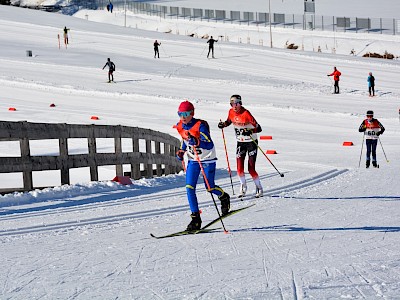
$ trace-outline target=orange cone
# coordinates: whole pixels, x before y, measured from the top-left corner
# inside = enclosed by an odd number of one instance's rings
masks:
[[[266,154],[277,154],[276,150],[268,150],[267,149]]]
[[[351,142],[345,141],[344,143],[343,141],[343,146],[353,146],[354,145],[353,142]]]
[[[91,116],[91,119],[94,120],[99,120],[99,117],[95,116]]]
[[[260,140],[272,140],[272,136],[260,136]]]
[[[16,108],[12,107],[11,107],[7,110],[12,111],[16,111]]]

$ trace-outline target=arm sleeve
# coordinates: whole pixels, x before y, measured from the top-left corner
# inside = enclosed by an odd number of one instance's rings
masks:
[[[209,150],[213,148],[214,146],[213,142],[212,142],[210,134],[208,125],[204,123],[203,122],[200,126],[200,134],[199,141],[200,139],[199,147],[202,148]]]
[[[358,131],[361,132],[365,132],[366,128],[364,122],[364,120],[359,127]]]
[[[380,134],[384,134],[383,133],[385,130],[384,126],[378,121],[378,122],[380,129]]]

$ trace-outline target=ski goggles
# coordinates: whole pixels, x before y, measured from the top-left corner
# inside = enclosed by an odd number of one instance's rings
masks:
[[[178,116],[181,117],[187,117],[191,115],[192,115],[193,111],[186,111],[182,112],[178,112]]]
[[[233,106],[235,104],[241,104],[241,102],[242,104],[241,99],[237,98],[231,98],[230,101],[230,105]]]

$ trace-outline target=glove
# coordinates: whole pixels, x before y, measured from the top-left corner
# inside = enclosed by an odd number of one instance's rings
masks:
[[[189,136],[188,143],[189,145],[193,146],[197,146],[199,144],[199,140],[197,138],[193,136]]]
[[[242,135],[245,136],[251,136],[253,134],[253,130],[249,128],[244,128],[243,131]]]
[[[224,122],[220,121],[218,124],[218,128],[223,129],[225,127],[226,127]]]
[[[376,136],[378,136],[382,134],[382,132],[380,131],[376,133]]]
[[[179,161],[183,161],[184,157],[185,151],[181,150],[179,150],[176,152],[176,156]]]

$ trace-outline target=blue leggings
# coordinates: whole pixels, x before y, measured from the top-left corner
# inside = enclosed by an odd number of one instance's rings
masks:
[[[196,187],[199,176],[201,171],[199,163],[196,161],[189,160],[186,171],[186,188],[189,205],[192,212],[199,212],[198,202],[196,194]],[[212,162],[202,162],[202,165],[212,192],[214,194],[220,197],[224,192],[220,187],[215,185],[215,178],[216,162],[214,161]],[[206,190],[208,188],[205,182]]]
[[[376,139],[366,139],[366,146],[367,150],[366,155],[366,160],[369,161],[370,159],[371,153],[372,151],[372,161],[376,161],[376,152],[377,144],[378,140]]]

